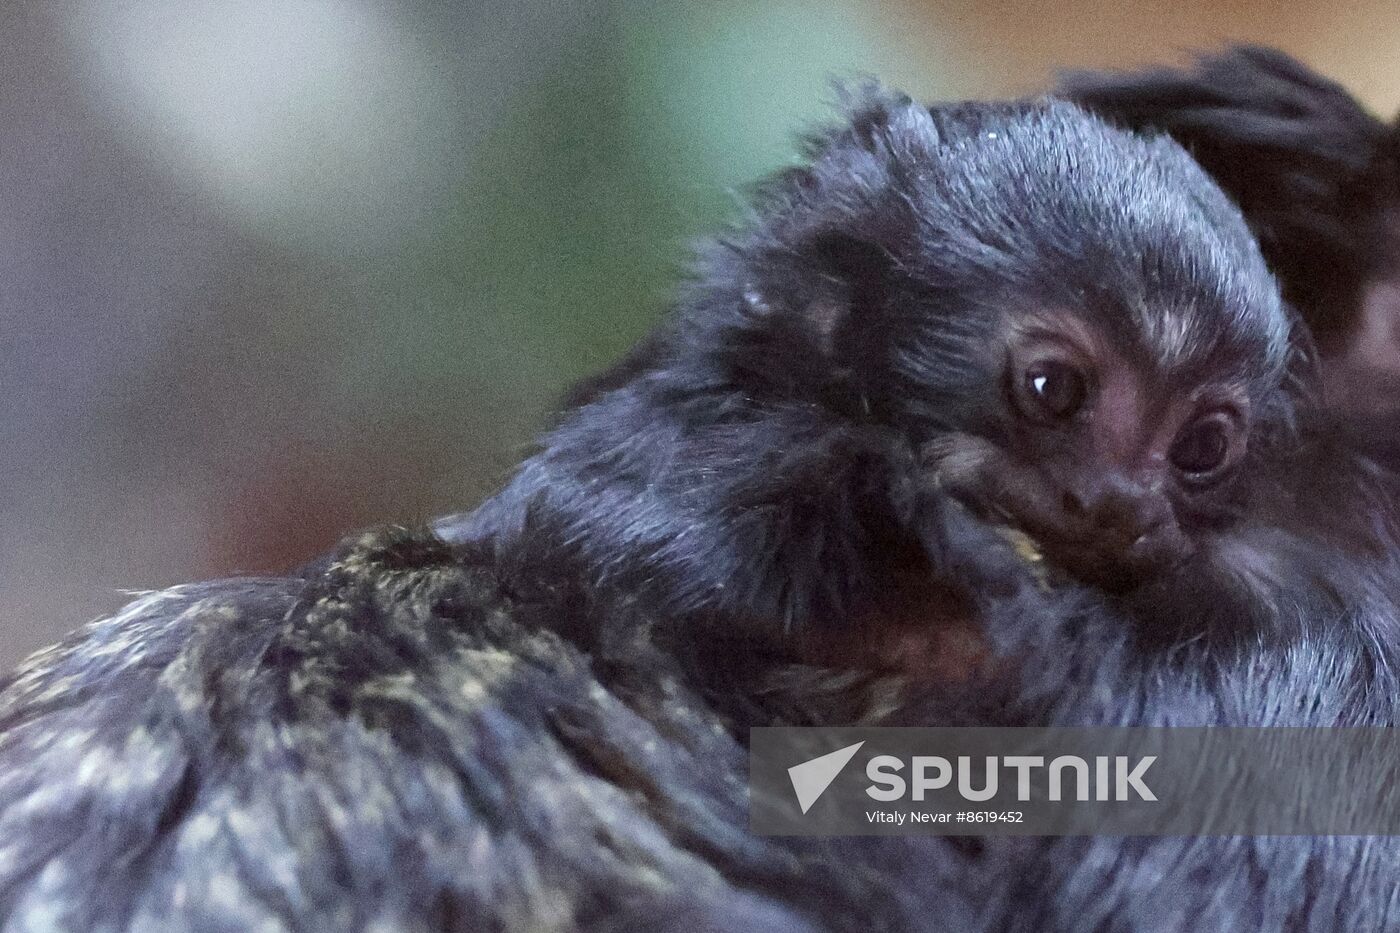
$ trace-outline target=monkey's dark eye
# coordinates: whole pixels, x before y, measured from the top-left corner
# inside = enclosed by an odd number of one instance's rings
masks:
[[[1087,394],[1087,383],[1083,374],[1072,365],[1056,360],[1046,360],[1029,365],[1023,375],[1022,393],[1031,410],[1031,414],[1054,420],[1064,420],[1078,412],[1083,405]]]
[[[1169,458],[1174,467],[1189,478],[1197,482],[1209,479],[1228,462],[1234,425],[1226,414],[1214,413],[1198,419],[1185,427],[1176,437],[1169,451]]]

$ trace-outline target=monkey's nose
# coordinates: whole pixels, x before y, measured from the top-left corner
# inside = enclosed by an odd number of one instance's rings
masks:
[[[1097,537],[1097,543],[1105,548],[1127,552],[1146,552],[1154,549],[1154,542],[1173,526],[1171,504],[1160,492],[1121,477],[1110,475],[1068,487],[1064,492],[1062,506],[1067,516],[1082,527],[1085,533]]]
[[[1160,490],[1110,475],[1066,487],[1062,496],[1063,536],[1048,557],[1073,575],[1092,584],[1114,591],[1131,589],[1171,569],[1189,554],[1190,543],[1176,520],[1169,500]]]

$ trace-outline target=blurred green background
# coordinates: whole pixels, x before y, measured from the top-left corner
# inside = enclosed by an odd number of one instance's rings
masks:
[[[741,5],[720,2],[463,4],[425,0],[60,0],[0,9],[0,661],[6,664],[123,601],[122,592],[217,575],[281,571],[327,547],[348,529],[380,521],[409,521],[467,507],[507,476],[567,382],[610,361],[650,326],[684,269],[688,241],[726,221],[744,184],[792,158],[794,133],[827,118],[831,79],[872,74],[923,99],[1017,95],[1045,87],[1055,68],[1182,60],[1185,52],[1243,39],[1279,44],[1336,77],[1386,113],[1400,100],[1400,6],[1374,3],[960,3],[848,0]]]

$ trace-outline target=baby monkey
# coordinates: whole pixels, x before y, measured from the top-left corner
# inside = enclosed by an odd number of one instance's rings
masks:
[[[922,106],[876,92],[856,103],[849,124],[809,142],[810,164],[787,171],[760,190],[748,222],[707,249],[674,317],[618,367],[579,391],[582,401],[501,494],[454,530],[468,537],[530,533],[555,544],[554,556],[582,561],[590,578],[650,596],[705,644],[797,645],[799,656],[923,667],[963,644],[979,605],[1027,568],[992,530],[1008,528],[1049,577],[1111,593],[1141,593],[1156,580],[1188,579],[1197,606],[1202,564],[1218,565],[1227,536],[1265,513],[1247,510],[1250,495],[1271,483],[1295,427],[1290,316],[1239,212],[1177,143],[1128,134],[1065,102]]]

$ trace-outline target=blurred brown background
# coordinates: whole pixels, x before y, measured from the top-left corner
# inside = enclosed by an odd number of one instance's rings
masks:
[[[525,450],[563,385],[621,352],[661,310],[685,255],[684,242],[730,215],[733,188],[790,159],[792,132],[824,116],[829,77],[870,73],[923,98],[1011,95],[1043,88],[1056,68],[1170,61],[1238,39],[1277,44],[1337,78],[1386,115],[1400,104],[1400,3],[929,3],[863,0],[750,4],[569,2],[496,4],[399,0],[60,0],[0,6],[0,664],[6,664],[122,601],[122,592],[215,575],[283,570],[333,543],[347,528],[462,509],[495,486]]]

